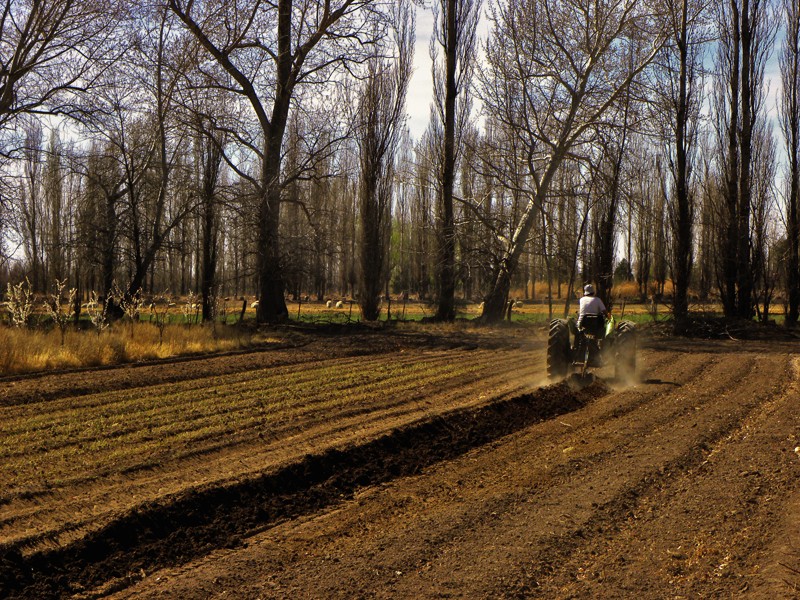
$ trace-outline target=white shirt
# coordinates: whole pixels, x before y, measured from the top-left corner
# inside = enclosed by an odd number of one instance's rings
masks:
[[[586,315],[599,315],[606,312],[606,308],[602,300],[596,296],[584,296],[580,298],[579,305],[579,321]]]

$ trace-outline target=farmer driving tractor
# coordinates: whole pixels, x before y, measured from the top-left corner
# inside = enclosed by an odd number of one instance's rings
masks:
[[[593,333],[597,331],[597,335],[601,335],[604,324],[603,318],[607,316],[607,310],[602,300],[595,295],[594,289],[591,284],[584,285],[584,294],[579,303],[579,314],[577,324],[579,330],[586,330]]]
[[[547,373],[550,378],[561,378],[570,374],[574,368],[579,381],[583,383],[593,380],[593,375],[587,371],[587,367],[600,367],[610,361],[614,364],[616,377],[627,380],[636,375],[636,348],[637,344],[635,326],[631,321],[617,321],[609,312],[603,301],[595,295],[594,287],[588,283],[584,288],[584,294],[579,303],[578,318],[571,317],[551,320],[549,327],[547,354]]]
[[[601,362],[599,356],[600,342],[605,336],[607,310],[601,298],[597,297],[591,284],[586,284],[584,288],[584,294],[579,303],[579,313],[577,323],[577,331],[575,337],[575,348],[585,348],[584,344],[590,344],[589,356],[591,366],[600,366]]]

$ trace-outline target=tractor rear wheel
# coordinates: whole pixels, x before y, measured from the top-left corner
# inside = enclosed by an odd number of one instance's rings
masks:
[[[547,352],[547,375],[552,379],[559,379],[566,376],[569,364],[571,362],[570,351],[569,329],[567,321],[563,319],[556,319],[550,322]]]
[[[615,359],[615,375],[618,380],[628,380],[634,377],[636,372],[637,335],[634,323],[627,321],[621,321],[616,328],[616,338],[614,343]]]

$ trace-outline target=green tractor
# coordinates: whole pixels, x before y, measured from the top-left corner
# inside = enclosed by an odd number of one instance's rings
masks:
[[[615,377],[619,380],[626,380],[635,376],[636,362],[637,336],[634,323],[627,321],[617,322],[611,314],[606,318],[600,315],[586,315],[579,330],[576,318],[556,319],[550,322],[547,352],[547,375],[552,379],[562,379],[570,375],[581,383],[591,382],[593,378],[589,368],[602,366],[613,363],[615,367]]]

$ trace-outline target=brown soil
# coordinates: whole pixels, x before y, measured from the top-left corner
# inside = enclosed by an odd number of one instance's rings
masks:
[[[144,396],[166,386],[217,385],[254,373],[254,382],[274,374],[329,373],[331,362],[342,366],[342,394],[356,386],[369,391],[357,407],[337,404],[316,408],[312,392],[304,409],[268,430],[252,420],[220,439],[202,440],[189,452],[172,453],[139,469],[133,457],[108,466],[103,477],[74,476],[48,488],[23,478],[0,498],[0,597],[237,598],[710,598],[715,597],[800,598],[800,353],[796,342],[657,340],[641,348],[637,382],[614,382],[612,368],[599,369],[600,381],[580,391],[563,384],[543,387],[544,345],[512,329],[495,335],[470,333],[446,337],[380,334],[305,340],[298,348],[176,363],[35,378],[0,384],[0,423],[103,392],[111,404],[117,395],[139,389]],[[403,367],[380,379],[366,378],[399,365],[427,365],[442,377],[403,383]],[[447,369],[467,363],[470,370]]]

